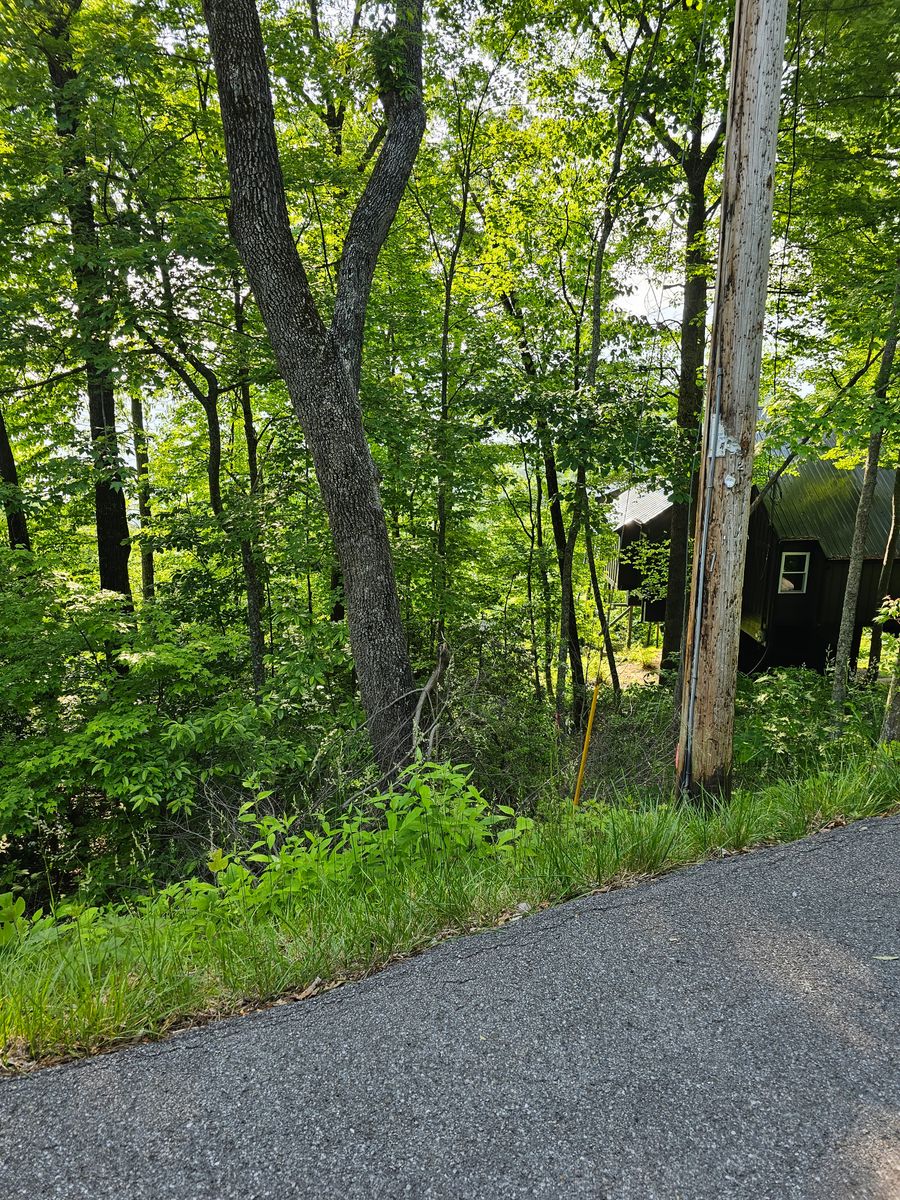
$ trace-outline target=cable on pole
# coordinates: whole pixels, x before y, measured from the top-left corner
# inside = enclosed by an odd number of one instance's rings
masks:
[[[688,682],[688,710],[684,761],[681,765],[680,787],[690,777],[693,735],[693,725],[699,669],[701,619],[705,590],[705,569],[708,544],[716,451],[718,442],[721,408],[722,366],[716,363],[716,375],[714,411],[705,469],[704,509],[699,550],[691,666]],[[716,354],[717,349],[714,345],[712,353]]]

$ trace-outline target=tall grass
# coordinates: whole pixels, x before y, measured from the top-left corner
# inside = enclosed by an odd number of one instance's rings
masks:
[[[296,994],[371,972],[391,960],[424,949],[439,939],[494,923],[504,916],[722,853],[795,838],[833,823],[887,812],[900,805],[900,758],[881,752],[869,760],[752,792],[739,791],[730,802],[705,809],[622,797],[618,804],[590,803],[577,813],[564,803],[546,805],[534,821],[492,811],[460,775],[441,769],[406,781],[399,802],[386,798],[374,823],[370,812],[355,815],[348,826],[298,838],[267,823],[252,855],[219,857],[214,884],[191,881],[130,907],[71,909],[35,919],[0,904],[0,1051],[6,1069],[94,1052],[131,1039],[161,1035],[180,1022],[233,1013],[288,993]]]

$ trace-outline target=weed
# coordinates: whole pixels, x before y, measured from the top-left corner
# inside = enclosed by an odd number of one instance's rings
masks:
[[[575,812],[568,801],[546,804],[534,820],[488,805],[461,770],[420,763],[387,792],[312,831],[294,833],[292,821],[258,816],[248,807],[241,816],[258,837],[244,851],[211,855],[211,880],[191,879],[129,905],[97,906],[61,905],[53,914],[31,914],[9,895],[0,897],[0,1046],[8,1065],[89,1053],[122,1041],[161,1034],[184,1018],[226,1014],[325,981],[366,974],[394,958],[423,949],[441,937],[493,921],[517,904],[552,902],[635,876],[655,873],[720,852],[794,838],[829,824],[888,812],[900,802],[900,759],[881,750],[865,760],[752,792],[739,791],[731,802],[706,810],[634,796],[614,804],[592,802]]]

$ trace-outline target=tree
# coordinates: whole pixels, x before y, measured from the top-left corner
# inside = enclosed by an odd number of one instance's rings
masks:
[[[877,594],[882,599],[887,597],[894,566],[900,551],[900,465],[894,471],[894,484],[892,492],[891,519],[878,583]],[[867,666],[867,681],[873,683],[878,682],[883,644],[883,635],[881,625],[876,622],[872,628],[869,659]]]
[[[866,532],[879,458],[897,456],[896,407],[887,397],[892,351],[891,297],[897,286],[898,217],[895,152],[889,146],[896,116],[897,64],[897,26],[889,5],[797,5],[782,137],[784,168],[778,180],[776,231],[780,243],[769,389],[763,426],[764,442],[776,451],[778,466],[773,472],[764,447],[760,456],[762,496],[808,447],[846,467],[865,466],[850,558],[833,683],[835,731],[840,727],[858,628],[857,610]],[[888,538],[880,588],[886,590],[894,553]],[[884,50],[863,66],[861,48],[876,44]],[[873,630],[873,668],[879,653],[880,629]]]
[[[856,515],[838,640],[835,656],[832,701],[835,713],[836,731],[840,728],[851,666],[851,654],[854,640],[858,602],[869,520],[875,489],[884,434],[884,414],[879,409],[886,399],[892,376],[900,322],[900,277],[898,277],[878,374],[874,389],[874,426],[868,442],[864,474]]]
[[[0,408],[0,482],[3,488],[3,503],[6,515],[10,545],[13,550],[20,546],[30,551],[31,546],[26,517],[23,507],[16,464],[3,413]]]
[[[71,0],[59,8],[49,4],[46,23],[42,23],[40,42],[50,76],[56,130],[62,149],[61,176],[61,199],[68,221],[71,239],[71,271],[75,288],[77,329],[84,366],[95,474],[94,488],[97,543],[101,587],[123,594],[130,605],[131,591],[128,567],[130,543],[122,472],[119,457],[114,376],[115,354],[112,343],[113,302],[103,262],[85,149],[81,139],[81,87],[72,52],[71,25],[81,8],[81,0]]]
[[[230,226],[291,399],[311,450],[344,579],[351,646],[374,750],[382,770],[392,770],[410,751],[415,700],[413,678],[395,583],[394,570],[375,468],[363,425],[358,395],[366,308],[378,254],[390,228],[412,168],[425,125],[422,91],[421,2],[398,9],[391,35],[380,40],[378,66],[388,128],[369,180],[351,219],[341,255],[333,319],[326,329],[294,244],[281,171],[267,65],[258,13],[252,0],[207,0],[204,7],[217,76],[231,188]]]
[[[880,736],[880,743],[888,745],[900,742],[900,639],[898,639],[898,647],[888,693]],[[900,600],[894,599],[885,601],[878,619],[879,626],[885,620],[900,621]]]
[[[714,206],[708,199],[709,180],[717,161],[725,133],[724,100],[724,57],[708,26],[711,22],[707,14],[690,13],[682,18],[684,40],[668,46],[667,62],[654,83],[653,98],[665,106],[666,120],[662,121],[654,106],[641,113],[644,121],[683,180],[686,194],[683,295],[679,337],[678,391],[676,417],[678,452],[676,456],[665,614],[661,659],[664,669],[673,665],[680,653],[684,625],[691,514],[696,512],[697,483],[696,452],[702,408],[709,260],[706,226]],[[688,96],[684,111],[673,120],[672,95]],[[685,66],[693,62],[693,76],[689,86],[684,76]]]

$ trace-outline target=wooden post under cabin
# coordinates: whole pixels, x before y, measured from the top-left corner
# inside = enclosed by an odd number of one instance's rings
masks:
[[[684,678],[676,768],[679,790],[690,795],[730,793],[733,733],[742,590],[745,563],[772,219],[774,172],[788,0],[736,0],[714,315],[707,380],[703,459],[699,484],[693,569],[684,663]]]

